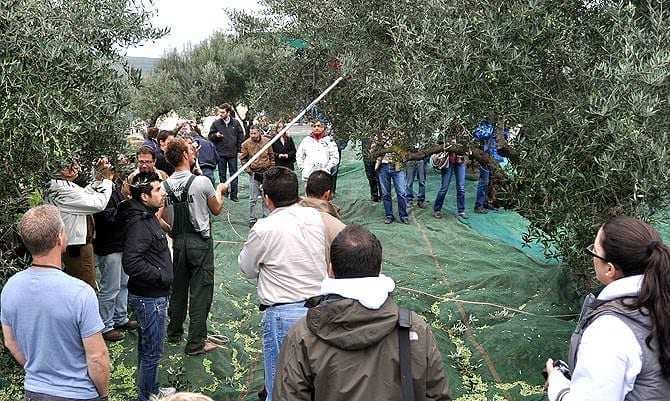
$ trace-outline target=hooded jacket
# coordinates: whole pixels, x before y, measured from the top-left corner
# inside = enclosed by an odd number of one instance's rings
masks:
[[[130,293],[142,297],[154,298],[168,296],[173,279],[173,268],[166,235],[161,228],[155,215],[155,210],[151,210],[136,200],[131,199],[122,202],[118,209],[117,220],[125,230],[124,248],[122,262],[125,273],[129,276],[128,289]]]
[[[329,136],[325,136],[317,140],[312,136],[308,136],[303,139],[298,148],[296,155],[297,166],[302,170],[302,177],[305,182],[313,171],[322,170],[332,174],[339,163],[339,154],[336,142]]]
[[[401,401],[398,334],[398,307],[389,296],[378,310],[366,308],[355,299],[329,296],[316,306],[309,309],[307,316],[295,325],[284,340],[273,388],[273,400],[362,401]],[[411,317],[410,341],[411,367],[416,401],[427,400],[451,400],[440,354],[429,326],[413,311]]]

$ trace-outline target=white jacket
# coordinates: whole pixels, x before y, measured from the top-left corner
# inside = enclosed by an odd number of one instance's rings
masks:
[[[312,172],[319,170],[324,170],[331,174],[339,163],[339,155],[337,145],[331,136],[326,136],[318,140],[314,139],[311,135],[302,140],[298,148],[296,156],[296,161],[299,169],[302,169],[302,177],[305,182]]]
[[[113,185],[112,181],[105,179],[102,181],[95,182],[83,188],[75,184],[65,180],[54,180],[50,181],[44,197],[45,203],[51,204],[59,208],[68,238],[68,245],[82,245],[86,243],[87,229],[86,216],[94,214],[105,210],[111,196]]]
[[[617,316],[605,315],[595,319],[585,330],[578,351],[577,364],[572,375],[572,380],[568,380],[555,369],[548,379],[548,400],[556,401],[560,390],[569,387],[569,391],[560,401],[623,401],[632,388],[642,367],[642,351],[633,331]],[[635,296],[639,293],[644,275],[636,275],[619,279],[607,285],[598,296],[598,300],[609,300],[627,296]]]

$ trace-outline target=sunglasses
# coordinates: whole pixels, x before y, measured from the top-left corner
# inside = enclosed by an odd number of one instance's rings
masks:
[[[593,244],[591,244],[585,248],[585,253],[590,256],[600,259],[606,262],[608,262],[609,261],[605,258],[595,253]]]

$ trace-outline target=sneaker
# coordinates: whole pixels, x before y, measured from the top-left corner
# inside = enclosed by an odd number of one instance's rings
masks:
[[[468,216],[464,213],[466,212],[461,212],[457,214],[457,217],[461,219],[468,219]]]
[[[205,341],[204,345],[200,348],[195,350],[189,351],[185,351],[186,355],[193,356],[202,355],[216,350],[220,347],[215,344],[209,341]]]
[[[229,343],[229,339],[226,336],[218,334],[210,334],[212,335],[208,335],[208,341],[215,344],[216,345],[225,345]]]
[[[376,203],[380,202],[380,197],[375,195],[372,195],[371,197],[371,201]]]
[[[106,332],[102,334],[104,340],[112,342],[121,341],[125,338],[125,334],[121,331],[116,329],[112,329],[112,330]]]
[[[487,210],[496,211],[498,211],[498,208],[491,205],[489,204],[487,204],[483,207]]]
[[[236,197],[232,197],[229,199],[233,202],[237,202],[240,200]]]
[[[427,203],[424,201],[418,201],[417,206],[418,208],[423,209],[427,207]]]
[[[434,211],[433,213],[433,217],[437,219],[441,219],[443,216],[441,211]]]
[[[410,224],[409,219],[407,218],[402,218],[402,217],[399,219],[401,223],[406,224]]]
[[[389,224],[393,223],[394,219],[393,217],[385,217],[384,222],[385,224]]]
[[[488,210],[485,208],[481,206],[480,207],[476,207],[474,211],[479,214],[484,214],[488,213]]]
[[[128,322],[122,325],[116,326],[114,326],[114,329],[119,330],[128,331],[132,331],[137,329],[139,325],[137,321],[133,320],[129,320]]]
[[[251,228],[256,224],[256,221],[250,221],[248,225],[250,229]]]

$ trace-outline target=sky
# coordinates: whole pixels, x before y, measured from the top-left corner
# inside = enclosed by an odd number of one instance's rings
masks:
[[[223,10],[225,8],[233,8],[252,9],[258,7],[256,0],[154,0],[153,9],[155,10],[152,22],[157,26],[170,28],[170,33],[158,41],[145,43],[141,46],[127,49],[127,55],[135,57],[161,57],[165,52],[174,48],[181,50],[189,43],[196,44],[207,38],[214,32],[229,29],[229,22]]]

